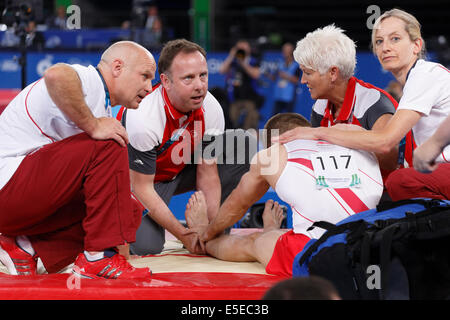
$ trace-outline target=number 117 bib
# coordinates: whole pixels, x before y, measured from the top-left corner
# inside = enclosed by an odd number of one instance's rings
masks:
[[[358,168],[352,155],[352,150],[348,149],[336,149],[331,151],[312,153],[311,156],[311,160],[313,167],[316,180],[316,186],[318,189],[327,188],[339,188],[360,187],[361,181],[358,175]]]

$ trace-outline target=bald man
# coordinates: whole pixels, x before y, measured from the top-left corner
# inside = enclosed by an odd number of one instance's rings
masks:
[[[76,65],[57,64],[49,68],[41,79],[29,85],[13,99],[0,116],[0,247],[0,260],[12,275],[34,275],[37,271],[37,259],[40,258],[47,272],[53,273],[75,261],[74,272],[86,278],[123,278],[127,279],[148,278],[151,271],[147,268],[135,269],[116,251],[115,247],[135,241],[135,234],[140,222],[141,213],[134,209],[131,198],[127,151],[128,136],[121,123],[111,117],[111,106],[122,105],[131,109],[138,108],[140,102],[151,90],[151,82],[156,72],[156,63],[150,52],[134,42],[124,41],[114,44],[105,51],[97,67]]]

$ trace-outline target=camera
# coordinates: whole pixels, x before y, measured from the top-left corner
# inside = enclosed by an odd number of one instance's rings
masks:
[[[264,226],[262,215],[264,211],[265,207],[265,203],[257,203],[252,205],[240,223],[240,228],[263,228]],[[279,206],[282,208],[284,217],[282,222],[280,228],[287,228],[287,220],[288,208],[283,205]]]
[[[235,55],[237,59],[241,59],[241,60],[245,59],[246,55],[246,54],[245,50],[241,49],[239,49],[237,50]]]
[[[7,1],[4,9],[2,15],[2,22],[9,27],[26,23],[32,18],[32,9],[31,5],[26,2],[22,2],[14,4],[10,1]]]

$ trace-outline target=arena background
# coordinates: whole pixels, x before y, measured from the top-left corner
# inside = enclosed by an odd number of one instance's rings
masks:
[[[429,59],[440,62],[446,66],[450,66],[449,29],[450,8],[448,0],[410,1],[356,1],[343,0],[332,3],[324,0],[306,1],[280,0],[275,1],[211,0],[112,1],[100,0],[91,1],[83,0],[0,0],[1,19],[0,30],[0,109],[4,108],[13,97],[26,85],[40,78],[48,67],[57,62],[88,64],[96,65],[103,50],[113,42],[122,39],[130,39],[141,43],[149,48],[157,60],[161,44],[168,40],[176,38],[187,38],[200,44],[208,51],[209,89],[224,89],[225,77],[219,73],[218,68],[237,39],[246,38],[251,42],[253,50],[261,56],[262,61],[261,70],[263,74],[259,80],[260,93],[266,98],[260,113],[260,128],[272,114],[274,83],[265,74],[275,72],[277,61],[281,59],[280,48],[285,41],[297,42],[308,32],[332,23],[344,29],[357,44],[357,60],[356,77],[383,88],[393,79],[391,75],[383,71],[374,55],[369,51],[370,31],[368,27],[377,9],[383,11],[396,7],[406,10],[416,16],[422,25]],[[162,39],[155,43],[145,38],[144,28],[147,10],[149,5],[155,5],[162,22]],[[309,119],[313,102],[304,86],[299,84],[297,88],[295,111],[302,114]],[[64,8],[70,29],[56,29],[52,22],[60,6]],[[183,219],[184,206],[190,194],[174,197],[170,208]],[[35,22],[37,31],[42,39],[39,45],[28,43],[30,20]],[[278,199],[272,189],[261,201],[270,198]],[[292,227],[289,218],[287,226]]]

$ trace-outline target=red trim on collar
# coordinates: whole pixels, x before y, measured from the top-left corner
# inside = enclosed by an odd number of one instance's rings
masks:
[[[349,118],[352,113],[355,101],[355,93],[356,79],[355,77],[351,77],[348,82],[347,87],[346,93],[344,99],[343,104],[337,119],[336,120],[340,122],[345,122],[351,120]]]
[[[350,118],[353,113],[353,110],[355,102],[355,93],[356,79],[355,77],[351,77],[348,82],[346,91],[343,103],[340,111],[336,121],[333,117],[331,110],[331,102],[328,100],[327,104],[321,124],[321,125],[326,127],[335,125],[337,123],[350,123],[353,121]]]
[[[193,112],[189,112],[188,114],[185,114],[179,111],[174,107],[172,105],[169,99],[166,91],[164,87],[163,86],[161,92],[163,100],[170,116],[175,120],[177,120],[185,116],[189,118],[200,113],[204,113],[204,108],[202,104],[202,107],[198,109]]]
[[[167,95],[167,93],[164,87],[162,87],[162,91],[161,92],[163,100],[169,112],[169,113],[174,120],[177,120],[186,115],[180,112],[172,106],[169,99]]]

